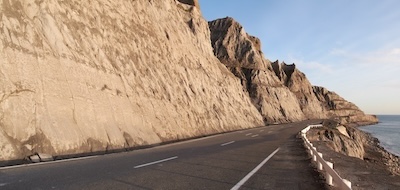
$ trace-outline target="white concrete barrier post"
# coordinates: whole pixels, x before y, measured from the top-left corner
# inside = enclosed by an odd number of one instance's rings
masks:
[[[322,162],[318,161],[318,170],[321,170],[319,171],[323,170],[323,167]],[[323,154],[322,153],[318,153],[318,155],[322,158],[323,158]]]
[[[305,144],[312,157],[313,162],[316,162],[318,170],[322,172],[325,169],[325,173],[326,183],[331,186],[336,186],[341,189],[350,190],[351,190],[351,182],[347,180],[340,177],[334,169],[333,167],[333,163],[327,161],[323,159],[323,154],[318,152],[316,148],[313,145],[307,138],[307,133],[310,129],[311,128],[318,127],[322,127],[322,125],[311,125],[300,131],[302,132],[302,136]],[[318,153],[318,157],[317,159],[317,155]]]
[[[347,188],[351,189],[352,184],[349,180],[343,179],[344,184],[348,187]]]
[[[326,183],[331,186],[333,186],[333,180],[332,176],[327,172],[329,171],[326,171],[326,177],[325,175],[326,179]],[[333,163],[330,162],[326,162],[328,166],[332,168],[333,170]]]
[[[313,161],[316,162],[317,160],[316,154],[313,154]],[[314,147],[311,148],[315,150],[313,151],[316,151],[316,148]]]

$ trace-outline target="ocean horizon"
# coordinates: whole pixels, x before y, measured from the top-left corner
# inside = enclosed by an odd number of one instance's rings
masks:
[[[377,115],[379,122],[378,124],[360,127],[361,130],[366,132],[369,133],[380,141],[380,145],[386,149],[388,151],[398,156],[400,156],[400,137],[399,139],[400,133],[400,115]]]

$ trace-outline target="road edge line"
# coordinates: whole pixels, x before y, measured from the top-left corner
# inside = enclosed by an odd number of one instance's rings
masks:
[[[249,179],[271,158],[280,150],[280,147],[279,147],[266,158],[256,167],[250,172],[241,180],[233,187],[232,186],[231,190],[237,190]]]

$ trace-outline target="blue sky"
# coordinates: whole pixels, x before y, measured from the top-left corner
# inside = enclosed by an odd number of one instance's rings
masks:
[[[278,60],[296,64],[299,69],[304,72],[313,85],[323,86],[337,93],[346,99],[354,103],[367,113],[374,114],[400,114],[400,0],[276,0],[199,0],[202,12],[206,20],[212,20],[228,16],[232,17],[242,24],[248,33],[258,37],[262,43],[262,49],[266,57],[272,61]]]

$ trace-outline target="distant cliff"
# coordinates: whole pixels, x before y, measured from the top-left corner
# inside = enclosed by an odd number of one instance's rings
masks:
[[[303,74],[293,66],[277,63],[272,63],[262,56],[260,40],[247,34],[239,24],[229,18],[207,23],[201,15],[197,0],[79,1],[51,1],[18,0],[0,2],[0,86],[0,161],[18,159],[37,153],[44,153],[52,155],[70,155],[91,152],[101,152],[160,143],[239,129],[254,127],[270,123],[289,122],[313,118],[341,117],[345,122],[357,122],[364,118],[363,122],[372,122],[357,108],[336,97],[334,93],[311,86]]]
[[[246,33],[243,27],[232,18],[228,17],[209,22],[211,33],[211,42],[214,48],[214,53],[226,66],[234,75],[240,79],[244,90],[249,94],[253,104],[259,111],[263,117],[266,123],[292,122],[307,119],[334,119],[339,121],[343,124],[360,125],[370,124],[377,122],[377,118],[374,116],[365,115],[359,108],[352,103],[347,101],[333,92],[321,87],[312,86],[306,77],[305,74],[298,70],[294,64],[290,65],[283,63],[275,62],[271,62],[264,57],[261,51],[261,43],[259,39]]]

